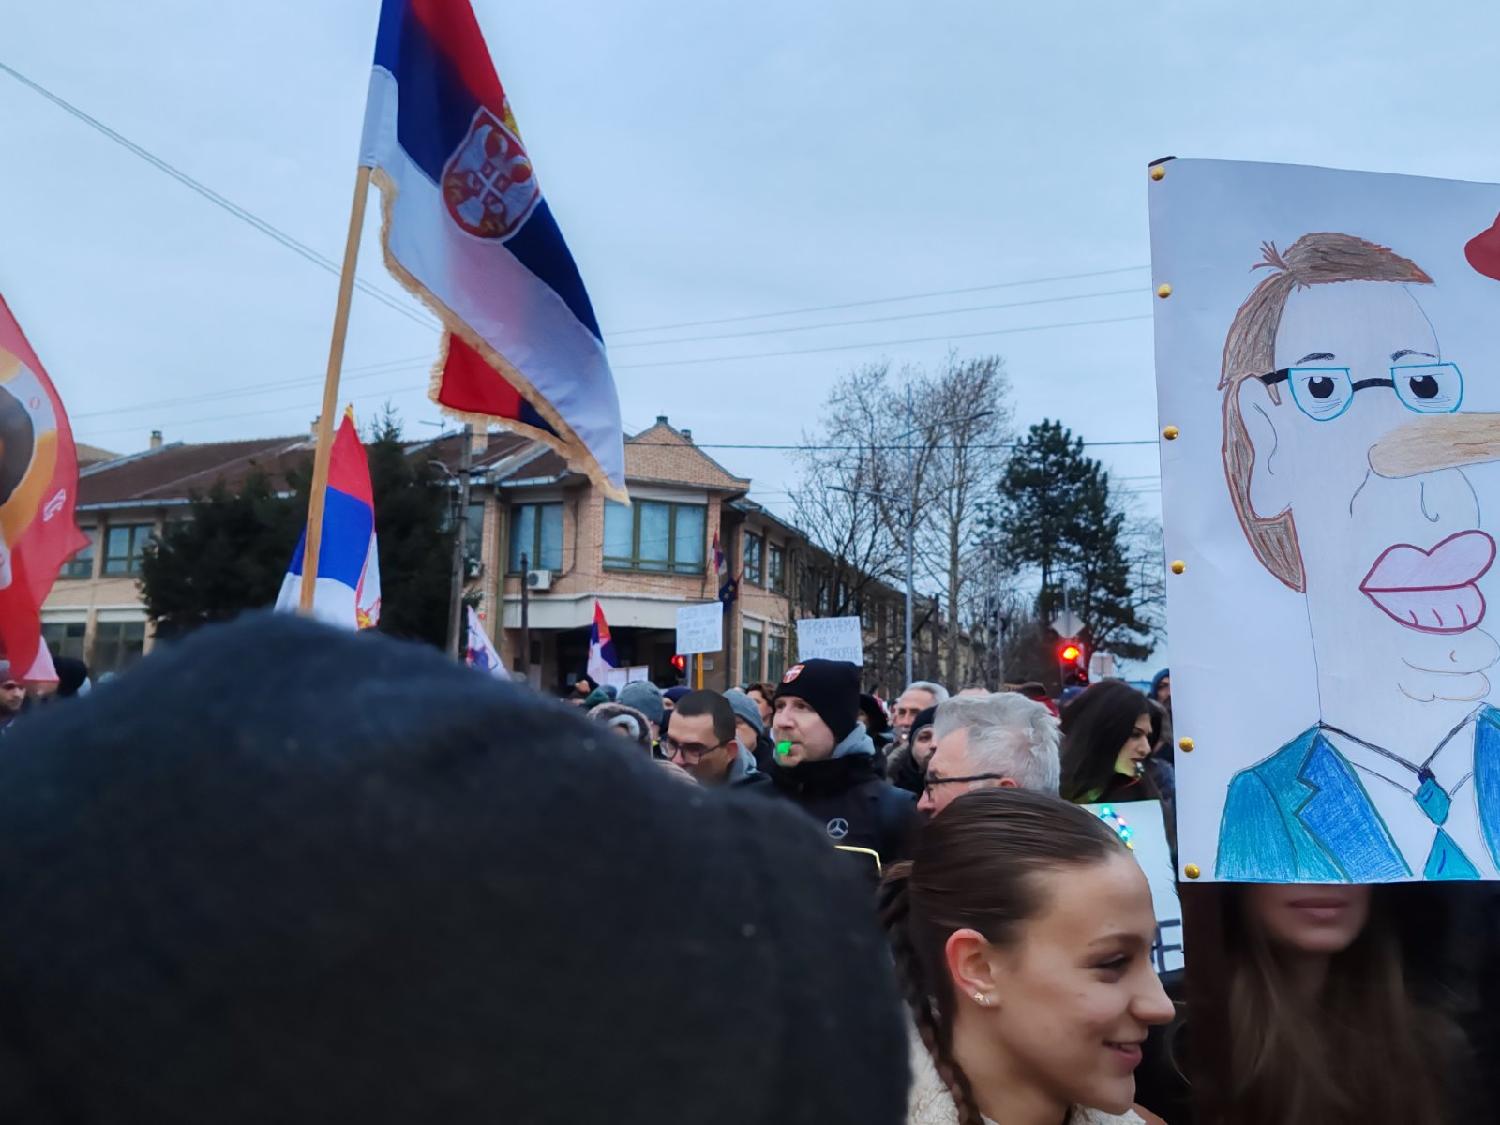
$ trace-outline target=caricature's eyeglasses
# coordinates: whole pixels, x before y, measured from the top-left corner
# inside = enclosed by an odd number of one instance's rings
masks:
[[[929,797],[934,788],[941,785],[975,782],[985,780],[1004,780],[1008,775],[1000,773],[983,773],[975,775],[952,777],[946,777],[929,775],[925,781],[924,790]]]
[[[1315,421],[1332,421],[1348,409],[1356,392],[1373,387],[1390,387],[1407,409],[1424,414],[1456,412],[1463,400],[1463,376],[1453,362],[1390,366],[1390,377],[1354,380],[1348,367],[1297,367],[1285,368],[1257,377],[1267,386],[1289,383],[1293,400],[1300,411]]]

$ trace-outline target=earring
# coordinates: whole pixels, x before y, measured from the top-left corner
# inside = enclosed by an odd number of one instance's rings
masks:
[[[975,1001],[981,1005],[988,1006],[991,1002],[990,998],[984,994],[977,991],[974,995]]]

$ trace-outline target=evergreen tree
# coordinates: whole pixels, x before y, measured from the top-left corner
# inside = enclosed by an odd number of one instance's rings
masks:
[[[156,624],[158,636],[168,639],[209,623],[227,621],[244,612],[273,606],[306,519],[311,465],[287,475],[290,489],[279,493],[264,473],[251,474],[235,491],[218,482],[206,494],[193,498],[187,519],[169,521],[159,540],[145,550],[140,585],[148,614]],[[408,457],[397,418],[389,411],[376,421],[366,448],[373,492],[382,582],[381,631],[442,646],[447,633],[452,541],[450,514],[452,499],[439,470],[425,459]]]
[[[1156,629],[1150,613],[1159,600],[1159,583],[1151,577],[1160,564],[1130,549],[1127,519],[1111,492],[1108,474],[1098,461],[1087,456],[1082,441],[1056,421],[1046,420],[1033,426],[1014,450],[1002,479],[992,518],[992,533],[1003,558],[1015,570],[1034,568],[1041,575],[1036,607],[1040,628],[1025,631],[1037,651],[1029,660],[1019,653],[1024,668],[1033,673],[1051,666],[1049,679],[1056,679],[1050,648],[1051,633],[1044,627],[1066,608],[1078,617],[1088,651],[1105,650],[1127,659],[1142,659],[1150,653]]]

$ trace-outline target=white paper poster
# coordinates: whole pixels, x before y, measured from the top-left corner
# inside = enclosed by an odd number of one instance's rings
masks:
[[[1500,715],[1491,704],[1500,666],[1499,622],[1488,611],[1500,494],[1500,186],[1279,165],[1173,160],[1150,173],[1150,198],[1157,369],[1175,735],[1193,747],[1177,752],[1180,862],[1186,877],[1267,882],[1377,882],[1500,877]]]
[[[613,668],[604,673],[603,684],[624,687],[631,683],[648,681],[650,677],[650,667],[645,665],[622,668]]]
[[[1085,805],[1126,839],[1148,880],[1157,924],[1157,935],[1151,951],[1152,963],[1158,974],[1184,968],[1184,950],[1182,914],[1161,805],[1157,800],[1119,803]]]
[[[862,624],[858,616],[846,617],[797,620],[798,660],[823,659],[847,662],[863,666]]]
[[[684,655],[723,651],[723,623],[724,609],[722,603],[716,601],[711,603],[679,607],[677,611],[676,652]]]

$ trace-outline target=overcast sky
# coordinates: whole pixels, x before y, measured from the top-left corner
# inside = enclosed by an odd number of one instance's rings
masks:
[[[1492,4],[1373,5],[1355,0],[1008,4],[988,2],[625,0],[475,1],[545,192],[579,263],[610,345],[628,430],[664,413],[704,444],[797,441],[840,372],[873,359],[934,363],[950,348],[1007,358],[1019,424],[1054,415],[1091,441],[1145,440],[1156,434],[1149,319],[1150,303],[1145,269],[1148,260],[1144,165],[1165,154],[1281,161],[1500,181],[1500,85],[1493,80],[1500,7]],[[299,432],[317,411],[336,280],[0,73],[0,286],[64,395],[79,439],[124,452],[143,447],[152,428],[186,441]],[[179,0],[0,0],[0,60],[331,259],[342,252],[378,0],[260,0],[246,5]],[[343,393],[365,415],[389,398],[414,433],[440,416],[424,397],[435,333],[366,295],[356,296]],[[784,453],[713,450],[728,468],[756,480],[756,497],[784,515],[794,474]],[[1148,513],[1156,510],[1156,451],[1148,445],[1096,449]],[[970,288],[975,292],[727,324],[725,318]],[[391,294],[371,218],[360,275]],[[1002,283],[1098,272],[1099,277],[999,288]],[[658,332],[631,331],[698,321],[717,323]],[[1116,322],[1038,331],[1035,326],[1105,320]]]

